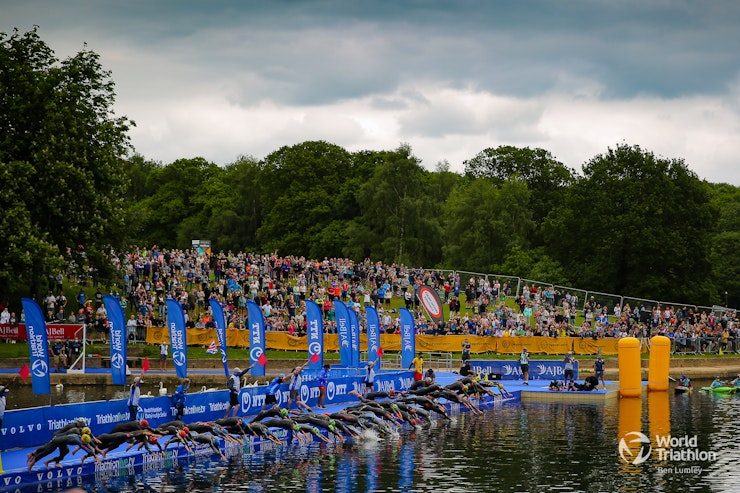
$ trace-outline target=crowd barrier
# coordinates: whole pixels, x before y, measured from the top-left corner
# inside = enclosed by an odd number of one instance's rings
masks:
[[[520,354],[525,347],[530,353],[549,354],[564,354],[572,350],[574,354],[587,355],[596,354],[600,351],[602,355],[616,355],[618,339],[610,338],[599,339],[572,337],[549,337],[529,336],[497,337],[454,335],[439,336],[416,334],[416,350],[420,352],[461,352],[462,343],[467,339],[471,346],[471,353]],[[266,347],[273,350],[308,351],[307,337],[295,337],[283,332],[267,331],[265,335]],[[208,346],[217,339],[215,329],[187,329],[187,345]],[[227,331],[227,347],[249,347],[249,331],[232,329]],[[169,341],[169,334],[166,327],[147,329],[146,342],[152,344],[158,344]],[[401,336],[397,334],[381,334],[381,344],[383,351],[401,351]],[[324,351],[339,351],[337,334],[324,334]],[[361,334],[360,347],[361,351],[367,351],[367,339],[365,334]],[[647,352],[648,348],[645,344],[642,351]]]

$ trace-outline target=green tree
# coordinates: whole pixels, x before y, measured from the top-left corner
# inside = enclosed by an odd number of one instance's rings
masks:
[[[204,238],[204,231],[209,219],[209,212],[203,205],[210,190],[207,186],[210,180],[224,173],[224,170],[200,157],[191,159],[180,159],[166,166],[157,167],[149,171],[145,187],[151,194],[143,198],[137,208],[141,218],[140,229],[132,233],[146,245],[157,244],[180,248],[189,248],[191,240]]]
[[[500,186],[507,181],[514,180],[523,180],[531,192],[529,206],[532,218],[538,226],[551,211],[558,206],[569,186],[574,182],[575,176],[574,171],[556,160],[549,151],[539,148],[532,149],[509,146],[500,146],[496,148],[486,148],[473,158],[464,162],[466,174],[473,177],[486,177],[492,180],[494,184]],[[541,244],[542,240],[537,229],[531,239],[535,245]]]
[[[583,166],[584,177],[571,188],[562,205],[549,216],[545,226],[549,254],[565,266],[575,285],[584,288],[651,299],[710,301],[716,291],[711,285],[711,267],[708,261],[709,246],[717,211],[710,203],[707,184],[701,181],[688,169],[683,161],[658,158],[636,146],[620,145],[604,154],[596,156]]]
[[[109,72],[102,69],[98,54],[86,49],[60,62],[34,29],[22,34],[15,30],[10,34],[0,33],[0,159],[4,181],[14,192],[3,198],[4,223],[7,227],[0,242],[0,258],[7,259],[0,263],[0,281],[9,289],[17,289],[24,285],[36,289],[67,260],[73,259],[67,252],[85,252],[76,260],[88,262],[103,278],[111,274],[106,254],[109,246],[119,246],[125,235],[123,199],[126,185],[123,161],[131,150],[127,131],[133,123],[124,117],[116,117],[112,109],[115,97],[114,85]]]
[[[341,147],[321,141],[301,143],[291,147],[283,147],[267,156],[264,162],[261,184],[261,199],[264,213],[262,222],[257,232],[258,241],[265,250],[278,250],[283,254],[307,255],[315,257],[332,256],[341,256],[346,239],[345,233],[336,221],[342,221],[352,216],[356,206],[347,208],[347,200],[352,195],[347,195],[345,185],[355,172],[350,154]]]
[[[711,240],[710,259],[712,266],[714,285],[716,289],[716,303],[736,308],[740,306],[740,250],[738,246],[740,242],[740,187],[724,184],[712,185],[711,198],[712,203],[719,212],[718,220],[716,222],[716,230]]]
[[[455,189],[445,204],[444,221],[445,240],[444,245],[444,253],[445,265],[451,268],[481,272],[493,272],[495,266],[503,262],[506,255],[516,246],[529,249],[528,239],[534,227],[529,206],[530,192],[525,181],[512,179],[504,182],[499,188],[488,178],[468,178],[467,182]]]
[[[412,155],[411,147],[404,144],[394,151],[378,152],[374,158],[376,163],[372,174],[357,191],[357,199],[361,212],[349,228],[348,248],[356,255],[360,253],[365,257],[382,260],[389,263],[399,263],[419,265],[433,265],[441,259],[441,227],[439,218],[434,212],[437,206],[429,189],[428,172],[420,166],[418,159]]]
[[[203,202],[204,208],[208,209],[208,222],[205,229],[213,244],[219,249],[237,251],[261,251],[256,239],[256,233],[262,222],[261,187],[262,168],[258,160],[250,156],[241,156],[236,162],[227,166],[224,173],[219,174],[208,182]]]

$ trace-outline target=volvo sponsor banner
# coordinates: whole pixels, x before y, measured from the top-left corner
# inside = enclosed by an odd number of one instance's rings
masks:
[[[401,349],[401,367],[405,369],[410,367],[415,356],[416,351],[415,336],[415,329],[413,316],[409,310],[405,308],[401,308],[400,311]]]
[[[441,300],[437,291],[434,289],[426,285],[416,287],[416,295],[419,300],[421,305],[432,320],[436,325],[444,321],[444,318]]]
[[[127,342],[125,312],[121,305],[117,296],[109,295],[105,295],[103,299],[109,323],[110,339],[110,365],[113,385],[126,385],[127,353]]]
[[[308,347],[309,370],[319,370],[323,367],[324,361],[324,331],[322,315],[320,307],[313,300],[306,300],[307,343]]]
[[[471,370],[478,374],[483,373],[493,375],[502,379],[507,379],[514,380],[522,378],[522,374],[518,360],[471,360]],[[564,364],[562,360],[531,360],[529,366],[529,380],[562,380],[564,373]],[[574,365],[574,376],[578,380],[578,360]]]
[[[368,306],[366,309],[366,326],[368,355],[368,361],[375,361],[380,359],[381,355],[380,351],[381,345],[379,317],[377,311],[374,307]]]
[[[43,313],[36,301],[26,298],[22,298],[22,304],[26,320],[26,333],[29,347],[32,379],[32,388],[34,394],[50,394],[50,372],[48,338]]]
[[[335,315],[337,327],[337,333],[339,348],[341,365],[348,367],[352,367],[352,352],[351,343],[352,345],[348,308],[343,302],[337,300],[333,302],[335,311]]]
[[[350,331],[351,367],[358,368],[360,364],[360,329],[357,314],[354,309],[348,307],[348,316]]]
[[[184,314],[181,304],[176,300],[166,299],[167,309],[167,322],[169,330],[171,353],[177,376],[182,379],[187,378],[187,334],[185,324]]]
[[[225,317],[222,307],[218,300],[211,298],[209,302],[216,327],[216,333],[226,378],[228,378],[230,374],[227,355],[227,333]]]
[[[248,319],[250,356],[250,365],[254,365],[251,371],[251,375],[256,376],[265,376],[265,364],[259,364],[265,360],[265,329],[264,316],[261,309],[254,301],[247,300]]]

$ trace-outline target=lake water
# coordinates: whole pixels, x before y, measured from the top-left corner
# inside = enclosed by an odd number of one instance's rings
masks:
[[[691,396],[652,392],[641,399],[623,399],[606,404],[521,403],[501,405],[477,417],[463,412],[451,422],[438,421],[428,429],[409,429],[393,440],[370,440],[354,445],[296,445],[230,458],[228,462],[194,459],[185,467],[86,485],[88,490],[129,492],[138,491],[177,492],[367,492],[440,492],[629,491],[704,492],[737,491],[740,487],[739,447],[737,438],[740,431],[740,397],[715,396],[696,391]],[[662,452],[658,450],[671,435],[673,443]],[[639,443],[638,431],[648,437],[649,443]],[[620,439],[625,443],[620,456]]]

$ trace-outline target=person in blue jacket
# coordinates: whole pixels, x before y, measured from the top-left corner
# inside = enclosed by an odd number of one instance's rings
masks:
[[[186,399],[186,395],[189,388],[190,383],[190,379],[185,378],[180,385],[178,385],[175,391],[172,396],[172,401],[174,406],[176,410],[176,420],[180,420],[183,418]]]

